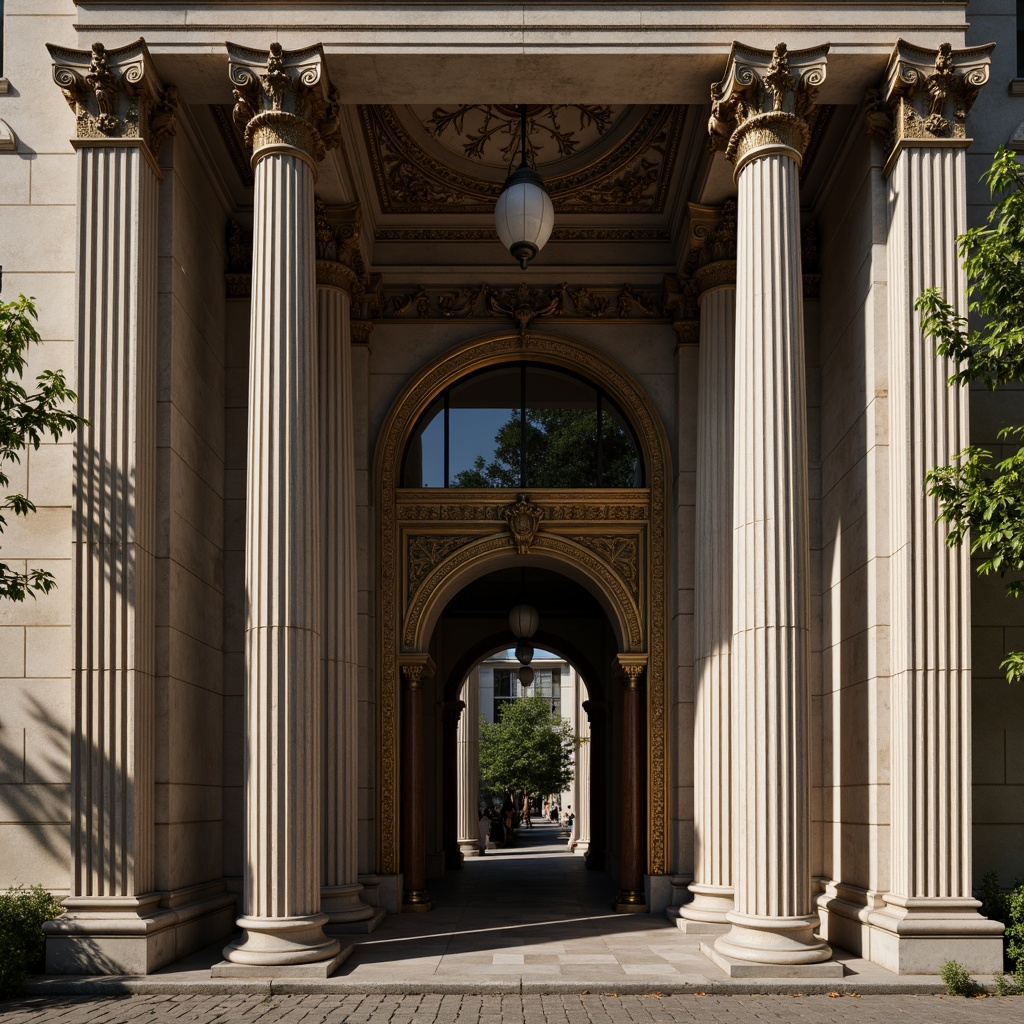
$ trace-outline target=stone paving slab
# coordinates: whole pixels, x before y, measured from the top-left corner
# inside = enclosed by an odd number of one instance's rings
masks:
[[[79,996],[50,998],[40,994],[0,1004],[2,1024],[145,1024],[178,1021],[189,1024],[440,1024],[643,1024],[701,1021],[719,1024],[890,1024],[897,1015],[902,1024],[966,1024],[992,1022],[1018,1022],[1024,1019],[1024,997],[968,999],[937,996],[717,995],[713,993],[667,994],[650,991],[640,995],[598,990],[559,995],[478,993],[472,994],[391,995],[378,993],[278,994],[221,992],[210,996],[153,993],[117,998]]]

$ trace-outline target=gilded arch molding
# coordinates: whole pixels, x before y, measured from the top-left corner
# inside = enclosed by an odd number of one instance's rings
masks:
[[[377,663],[378,667],[378,871],[387,875],[400,871],[398,821],[400,766],[400,665],[403,659],[425,653],[435,621],[455,589],[505,563],[517,564],[516,544],[504,513],[518,500],[516,491],[500,489],[400,489],[402,453],[419,417],[438,393],[465,374],[490,366],[525,359],[582,373],[605,390],[631,419],[647,469],[647,487],[627,490],[531,490],[527,498],[544,512],[527,556],[587,582],[610,616],[623,654],[647,656],[647,871],[655,875],[669,872],[669,697],[667,576],[668,560],[667,516],[670,475],[669,451],[665,431],[646,393],[628,373],[589,346],[550,334],[507,331],[470,342],[438,358],[410,382],[394,404],[381,432],[375,459],[375,478],[378,483]]]

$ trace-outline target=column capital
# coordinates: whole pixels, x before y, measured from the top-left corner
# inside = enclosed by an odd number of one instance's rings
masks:
[[[435,673],[435,667],[432,658],[427,654],[411,654],[402,656],[400,660],[400,669],[408,690],[421,690],[424,678],[432,678]]]
[[[246,145],[252,150],[254,164],[263,156],[271,152],[290,152],[305,159],[314,167],[339,140],[340,122],[339,94],[328,78],[320,44],[300,50],[285,51],[277,41],[265,51],[228,43],[229,73],[234,99],[233,120],[243,132]]]
[[[141,38],[132,43],[109,50],[100,42],[94,43],[90,51],[78,50],[47,44],[53,62],[53,77],[76,117],[76,143],[115,144],[141,142],[146,144],[151,154],[156,155],[165,137],[174,134],[179,94],[174,85],[163,87],[155,72],[145,41]]]
[[[892,160],[905,144],[919,145],[938,144],[955,145],[966,138],[966,115],[989,78],[991,56],[995,43],[954,50],[950,43],[943,43],[936,49],[922,48],[900,39],[896,43],[888,65],[885,80],[881,88],[869,90],[866,99],[866,130],[868,135],[881,135],[886,138]]]
[[[639,680],[647,666],[648,658],[646,654],[617,654],[616,659],[624,678],[625,689],[634,690],[639,687]]]
[[[693,277],[698,297],[702,297],[707,291],[717,287],[727,286],[736,287],[737,209],[736,199],[729,198],[721,207],[712,207],[689,203],[689,240],[694,263]]]
[[[828,45],[790,52],[785,43],[780,43],[770,52],[733,43],[724,77],[710,87],[712,111],[708,126],[712,149],[723,150],[738,172],[749,159],[772,152],[788,152],[799,164],[809,140],[807,118],[815,94],[825,79]]]

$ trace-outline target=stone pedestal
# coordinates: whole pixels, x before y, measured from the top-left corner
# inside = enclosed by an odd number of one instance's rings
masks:
[[[156,347],[158,171],[154,155],[175,121],[175,92],[161,87],[142,40],[110,51],[97,42],[89,52],[50,46],[55,79],[76,116],[78,161],[77,346],[79,413],[87,420],[76,433],[73,544],[75,588],[73,677],[75,720],[71,759],[71,891],[63,917],[47,923],[47,970],[57,973],[148,973],[174,960],[176,914],[160,907],[160,897],[154,893],[154,652],[156,496]]]
[[[883,894],[883,908],[871,911],[871,959],[898,973],[935,973],[943,960],[956,959],[972,972],[985,975],[1002,969],[1001,925],[981,917],[972,895],[971,834],[970,564],[967,546],[947,547],[947,525],[936,521],[938,504],[921,490],[926,471],[947,462],[968,443],[967,390],[946,385],[955,365],[934,353],[935,341],[923,337],[914,298],[933,285],[962,313],[966,312],[965,281],[956,256],[956,236],[966,229],[965,114],[988,75],[990,47],[926,51],[900,42],[890,62],[885,96],[893,111],[894,146],[887,163],[890,223],[888,249],[891,562],[891,770],[892,842],[890,891]]]
[[[713,949],[729,960],[758,965],[768,974],[780,967],[813,965],[830,959],[830,947],[816,937],[809,863],[808,719],[809,557],[805,359],[803,331],[798,174],[809,131],[805,120],[815,88],[824,80],[826,47],[789,54],[781,43],[772,53],[734,46],[724,80],[713,88],[712,135],[734,165],[738,186],[735,392],[734,451],[731,673],[733,680],[734,909],[726,915],[731,930],[717,939]]]
[[[732,866],[732,814],[730,654],[732,627],[732,519],[722,511],[732,508],[735,315],[736,299],[736,205],[731,200],[722,211],[691,206],[691,239],[697,250],[695,277],[700,307],[700,345],[699,354],[694,629],[695,644],[694,773],[694,881],[688,886],[694,899],[680,908],[676,926],[688,934],[722,933],[728,929],[726,914],[733,909]]]
[[[341,946],[322,931],[328,916],[321,911],[323,720],[321,489],[320,482],[319,354],[316,303],[313,187],[316,166],[336,128],[337,110],[333,109],[319,48],[286,53],[275,43],[268,54],[229,45],[231,79],[236,91],[235,121],[246,122],[245,141],[253,149],[254,211],[246,534],[246,856],[243,874],[243,936],[224,950],[228,962],[263,970],[336,960]]]

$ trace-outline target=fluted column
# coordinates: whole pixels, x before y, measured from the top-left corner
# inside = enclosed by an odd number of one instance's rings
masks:
[[[697,251],[697,267],[694,273],[700,308],[694,622],[695,653],[694,790],[695,842],[693,901],[680,909],[679,927],[688,934],[726,931],[726,914],[733,909],[732,864],[732,813],[730,656],[732,627],[732,519],[722,511],[732,509],[735,317],[736,301],[736,203],[731,200],[720,210],[691,206],[691,239]]]
[[[325,204],[315,200],[317,329],[319,334],[320,472],[323,573],[323,625],[322,642],[324,699],[324,814],[321,901],[330,923],[337,931],[374,917],[374,909],[360,899],[363,887],[358,881],[358,671],[357,630],[358,602],[354,431],[353,424],[350,319],[350,297],[357,275],[343,260],[345,253],[344,237],[351,238],[351,232],[330,222]]]
[[[407,912],[423,912],[432,910],[433,906],[426,888],[423,739],[423,679],[433,674],[433,665],[428,655],[419,655],[402,661],[401,668],[403,680],[401,769],[402,773],[402,814],[400,840],[403,880],[402,911]]]
[[[479,669],[475,668],[463,687],[462,693],[465,709],[459,720],[457,736],[458,752],[458,779],[459,847],[464,856],[479,856],[479,726],[480,710],[479,687]]]
[[[174,914],[158,912],[154,883],[154,639],[156,496],[156,341],[158,169],[154,158],[165,135],[173,130],[176,96],[172,87],[162,89],[142,40],[110,51],[97,42],[89,52],[50,46],[55,79],[76,116],[78,161],[77,344],[79,412],[85,419],[76,436],[73,538],[75,593],[73,684],[75,713],[71,776],[71,891],[63,918],[48,924],[47,969],[65,974],[99,970],[143,974],[173,960],[174,940],[157,934],[175,922]]]
[[[620,889],[615,901],[615,911],[627,913],[647,913],[647,907],[644,889],[644,834],[646,822],[645,803],[643,797],[643,764],[641,731],[640,678],[646,666],[647,656],[619,654],[618,661],[623,676],[622,709],[621,822],[620,841]]]
[[[771,53],[734,46],[724,80],[712,88],[712,138],[734,164],[738,193],[735,394],[734,438],[731,674],[733,682],[734,909],[727,914],[730,931],[716,940],[714,950],[733,961],[792,966],[815,964],[830,958],[830,946],[816,938],[809,863],[808,680],[810,606],[806,404],[798,175],[809,132],[807,121],[815,89],[824,80],[826,47],[789,53],[782,43]]]
[[[576,812],[575,827],[575,850],[584,855],[590,847],[591,824],[591,738],[589,717],[584,709],[586,690],[583,679],[576,670],[572,668],[576,732],[576,758],[574,784],[574,807]]]
[[[464,861],[458,840],[459,832],[459,760],[458,741],[459,725],[466,706],[464,700],[445,701],[441,706],[442,714],[441,742],[442,778],[441,809],[442,813],[442,845],[446,870],[460,870]]]
[[[888,241],[891,589],[891,882],[882,909],[873,913],[872,958],[898,973],[936,973],[943,959],[956,959],[977,973],[1001,970],[1000,925],[981,918],[972,895],[970,617],[970,566],[967,546],[947,547],[948,526],[937,521],[938,503],[922,491],[925,472],[948,461],[968,443],[968,390],[946,384],[956,365],[935,353],[935,341],[924,337],[913,301],[925,288],[937,286],[962,315],[966,312],[965,279],[957,258],[955,237],[966,229],[965,114],[988,77],[990,46],[953,51],[947,43],[936,52],[899,42],[890,61],[885,98],[893,112],[893,147],[887,163],[890,225]]]
[[[317,163],[336,129],[337,111],[330,97],[320,47],[286,53],[275,43],[268,53],[229,45],[230,76],[235,89],[235,116],[253,153],[254,209],[246,531],[246,850],[241,938],[224,949],[231,963],[274,969],[319,962],[327,972],[337,961],[340,945],[322,932],[328,917],[321,911],[322,745],[322,597],[319,382],[314,232],[314,180]]]

